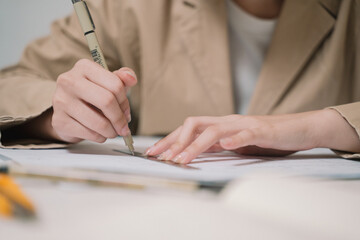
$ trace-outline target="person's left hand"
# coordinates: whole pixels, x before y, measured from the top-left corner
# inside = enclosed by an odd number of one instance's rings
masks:
[[[171,160],[177,163],[185,164],[189,163],[201,153],[207,151],[215,151],[232,150],[240,154],[251,155],[261,155],[282,156],[290,154],[300,150],[305,150],[320,147],[324,147],[347,151],[360,151],[360,144],[359,139],[355,131],[340,114],[334,110],[328,109],[316,111],[295,114],[266,116],[252,116],[232,115],[221,117],[191,117],[185,120],[183,125],[148,149],[146,155],[154,156],[159,155],[158,159],[165,160]]]

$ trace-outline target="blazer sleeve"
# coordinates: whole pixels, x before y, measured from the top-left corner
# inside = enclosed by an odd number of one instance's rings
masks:
[[[360,9],[360,0],[355,0],[353,9],[355,18],[355,22],[354,26],[355,30],[354,49],[353,68],[353,73],[349,75],[353,78],[352,81],[353,86],[352,87],[352,92],[348,93],[343,94],[351,94],[353,102],[346,104],[337,106],[329,107],[335,110],[353,127],[360,139],[360,14],[356,14]],[[350,159],[360,159],[360,153],[352,153],[337,151],[333,151],[342,157]]]
[[[71,69],[76,62],[80,59],[85,58],[92,59],[86,41],[75,13],[73,12],[70,16],[54,22],[51,27],[51,32],[48,36],[38,39],[27,46],[18,64],[9,67],[0,71],[0,138],[2,131],[23,123],[28,120],[39,115],[52,106],[52,97],[55,90],[56,80],[59,75]],[[118,18],[122,1],[108,0],[88,0],[87,3],[96,26],[96,30],[99,41],[103,49],[106,60],[110,70],[114,70],[121,67],[120,55],[117,47],[119,43],[118,39],[120,28]],[[0,146],[4,146],[6,140],[3,136],[0,140]]]
[[[351,103],[343,105],[335,106],[329,108],[336,110],[352,127],[353,127],[359,137],[359,141],[360,139],[360,102],[354,102],[356,103]],[[344,158],[351,159],[360,159],[360,153],[351,153],[334,150],[334,152]]]

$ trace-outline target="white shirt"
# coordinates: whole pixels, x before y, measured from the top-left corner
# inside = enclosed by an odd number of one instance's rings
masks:
[[[265,55],[271,40],[276,23],[276,19],[261,19],[249,14],[243,10],[235,3],[231,0],[227,0],[228,10],[229,35],[230,43],[230,48],[231,64],[236,110],[238,114],[246,114],[262,65]]]

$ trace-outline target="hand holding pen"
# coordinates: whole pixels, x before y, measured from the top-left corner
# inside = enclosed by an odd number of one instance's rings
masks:
[[[52,125],[60,140],[73,143],[83,140],[88,140],[101,143],[108,138],[114,138],[119,135],[124,136],[130,135],[130,131],[128,127],[128,123],[131,119],[130,112],[130,106],[126,94],[126,89],[136,84],[137,80],[135,75],[129,68],[123,68],[114,72],[109,72],[96,63],[89,60],[82,59],[78,61],[73,68],[69,71],[60,75],[57,80],[57,85],[53,100],[53,110]]]
[[[114,138],[119,135],[124,137],[125,142],[131,152],[134,152],[132,136],[128,124],[131,120],[130,107],[126,92],[128,88],[132,87],[138,82],[134,71],[128,68],[122,68],[114,72],[109,72],[101,49],[95,33],[95,26],[93,22],[89,11],[85,2],[80,0],[72,0],[76,12],[85,37],[88,43],[90,52],[94,62],[86,59],[79,60],[71,70],[60,75],[57,80],[57,87],[53,99],[53,109],[52,124],[56,137],[60,140],[73,143],[78,142],[85,139],[97,142],[103,142],[108,138]]]

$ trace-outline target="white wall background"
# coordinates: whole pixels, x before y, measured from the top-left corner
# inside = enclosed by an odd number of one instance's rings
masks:
[[[47,35],[50,31],[50,25],[53,20],[60,18],[69,14],[73,9],[71,0],[0,0],[0,68],[16,63],[19,59],[23,50],[28,43],[36,38]]]

